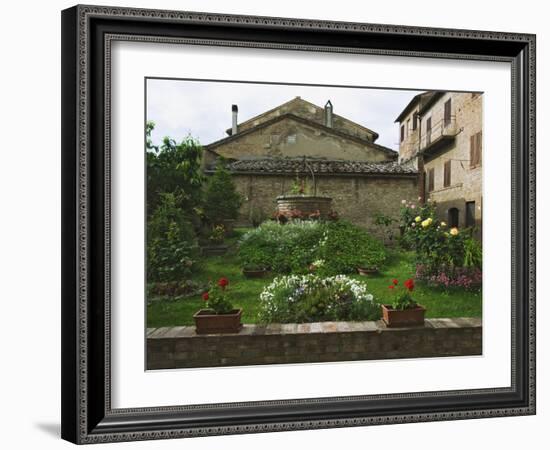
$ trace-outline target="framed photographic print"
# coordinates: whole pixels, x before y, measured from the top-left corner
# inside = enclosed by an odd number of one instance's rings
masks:
[[[63,148],[62,437],[76,443],[105,442],[535,414],[535,35],[91,6],[76,6],[62,12]]]

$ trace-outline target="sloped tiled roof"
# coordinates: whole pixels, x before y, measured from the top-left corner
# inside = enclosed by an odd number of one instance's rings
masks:
[[[417,175],[417,170],[412,167],[401,165],[395,162],[373,162],[338,160],[331,160],[319,158],[307,158],[304,164],[304,158],[253,158],[249,159],[242,159],[231,162],[226,167],[234,173],[250,173],[283,174],[306,173],[312,171],[317,174],[370,174],[393,175]],[[214,169],[210,166],[209,170]]]
[[[445,92],[437,91],[429,91],[416,95],[402,111],[399,115],[394,122],[401,122],[418,103],[419,109],[420,115],[435,101],[442,96]]]

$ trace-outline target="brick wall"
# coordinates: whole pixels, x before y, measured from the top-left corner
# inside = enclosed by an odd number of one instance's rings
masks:
[[[373,223],[377,213],[398,219],[402,199],[416,200],[418,196],[417,176],[378,176],[356,175],[346,176],[334,175],[330,176],[316,176],[316,195],[332,198],[331,208],[337,212],[343,218],[365,227],[374,234],[379,235],[383,231]],[[259,215],[266,219],[270,217],[277,208],[277,196],[287,194],[295,180],[295,176],[273,175],[254,175],[234,174],[233,176],[237,189],[243,197],[244,201],[240,211],[238,222],[249,224],[255,216]],[[394,226],[397,233],[398,229],[397,221]]]
[[[399,328],[387,328],[382,321],[370,322],[329,322],[305,324],[273,324],[266,326],[245,324],[239,334],[211,335],[196,335],[194,326],[168,327],[147,330],[147,366],[149,370],[160,369],[294,363],[430,357],[482,355],[482,333],[481,318],[462,318],[444,319],[427,319],[423,327]]]

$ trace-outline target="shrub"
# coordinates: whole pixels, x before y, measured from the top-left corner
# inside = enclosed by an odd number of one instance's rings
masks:
[[[268,267],[276,273],[287,273],[291,272],[300,273],[306,272],[309,265],[317,258],[319,243],[323,235],[324,224],[314,221],[305,221],[295,220],[285,225],[281,225],[272,221],[265,222],[258,227],[245,234],[239,242],[238,256],[241,266],[255,266]]]
[[[349,222],[340,219],[339,221],[327,223],[325,229],[322,241],[320,243],[320,257],[324,262],[321,271],[326,275],[344,274],[356,272],[358,267],[380,267],[384,262],[386,258],[386,252],[383,243],[371,235],[365,230]]]
[[[445,222],[437,220],[435,214],[435,204],[432,202],[418,208],[413,212],[409,204],[402,208],[402,217],[404,221],[408,221],[404,226],[404,239],[416,253],[416,263],[424,265],[424,270],[434,273],[445,267],[481,267],[481,244],[473,238],[470,229],[449,228]]]
[[[185,137],[180,143],[166,136],[161,145],[154,145],[151,141],[151,133],[154,128],[154,123],[149,121],[146,126],[147,138],[147,215],[150,217],[161,203],[163,193],[176,193],[181,209],[190,210],[200,205],[202,194],[203,173],[201,168],[202,148],[198,141],[190,136]]]
[[[402,224],[404,231],[402,240],[406,245],[415,250],[417,278],[433,285],[445,287],[456,286],[468,289],[481,285],[482,250],[481,243],[472,236],[472,230],[467,228],[460,230],[456,228],[449,229],[444,221],[437,220],[435,213],[435,202],[430,202],[417,208],[412,208],[410,203],[404,202],[401,210]]]
[[[160,203],[147,223],[147,282],[161,282],[178,281],[188,278],[196,266],[197,248],[195,234],[190,221],[178,204],[177,194],[165,193],[160,196]]]
[[[355,272],[358,266],[379,267],[384,263],[386,254],[383,244],[372,236],[365,230],[346,221],[328,222],[293,220],[284,225],[274,222],[265,222],[259,227],[245,234],[240,242],[238,255],[242,266],[253,265],[267,267],[277,273],[290,273],[301,274],[314,270],[323,275],[328,276]]]
[[[273,282],[264,289],[260,296],[260,305],[259,320],[264,323],[297,323],[339,320],[377,320],[380,316],[380,307],[374,300],[372,295],[367,292],[366,284],[341,275],[333,277],[324,278],[311,274],[307,275],[293,275],[276,278]]]
[[[237,218],[239,209],[242,203],[241,195],[237,191],[230,173],[222,164],[218,164],[214,174],[208,180],[204,198],[204,211],[207,218],[212,224],[219,224],[226,220]]]

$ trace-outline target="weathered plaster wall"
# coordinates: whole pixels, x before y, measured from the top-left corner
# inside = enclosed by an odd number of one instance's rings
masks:
[[[297,157],[304,156],[321,158],[379,162],[393,160],[393,155],[357,140],[348,138],[324,131],[318,128],[293,119],[289,117],[246,134],[236,139],[225,142],[212,148],[217,153],[226,158],[236,158],[260,156],[279,157]]]
[[[324,125],[325,123],[325,109],[302,99],[297,97],[292,100],[272,110],[268,111],[252,120],[246,121],[239,125],[239,131],[247,130],[269,120],[273,119],[282,115],[291,113]],[[370,141],[374,141],[375,133],[367,128],[355,123],[336,114],[333,114],[333,128],[351,135]],[[338,105],[333,105],[334,110]]]

